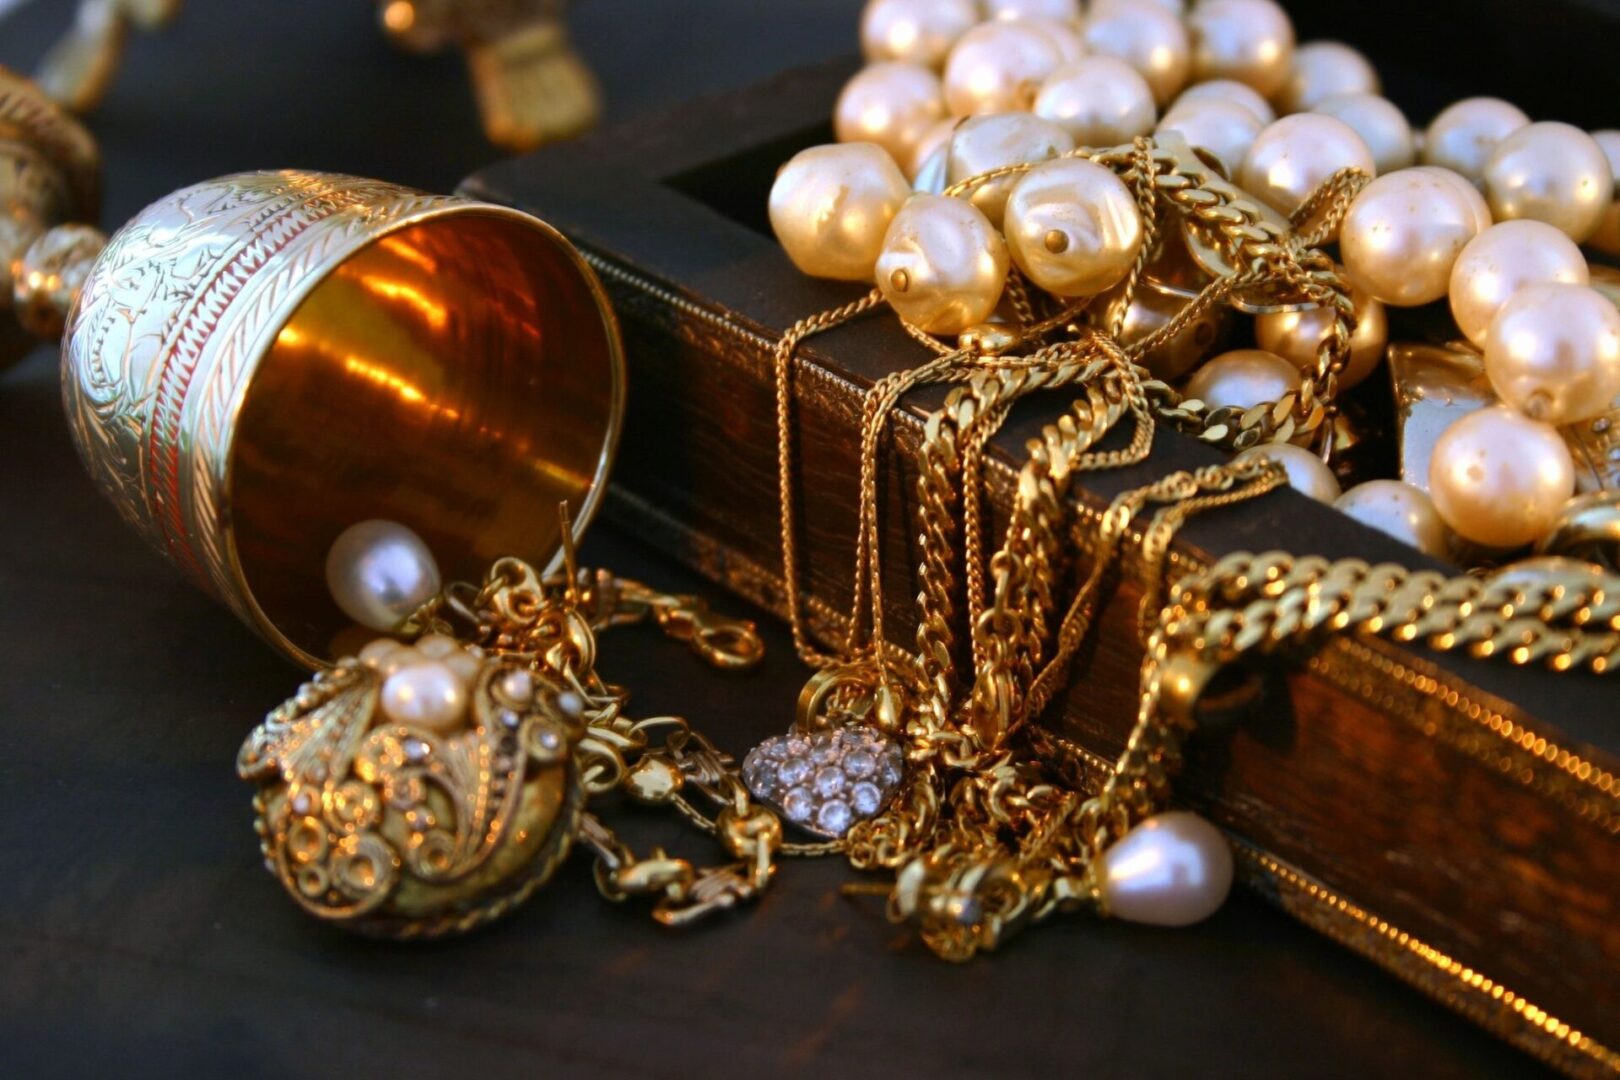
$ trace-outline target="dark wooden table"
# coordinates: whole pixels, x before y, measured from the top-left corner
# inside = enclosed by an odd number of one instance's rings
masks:
[[[61,422],[53,350],[41,349],[0,384],[0,1043],[0,1075],[13,1076],[577,1075],[1379,1075],[1472,1076],[1534,1073],[1535,1064],[1243,893],[1206,925],[1178,933],[1072,919],[1019,938],[1002,954],[961,967],[942,964],[884,921],[876,904],[839,897],[840,864],[789,864],[764,905],[693,933],[662,932],[638,909],[601,902],[580,858],[514,919],[467,939],[413,947],[357,941],[300,916],[260,867],[233,755],[249,727],[297,683],[297,672],[140,546],[89,486]],[[339,169],[444,190],[496,153],[480,141],[459,60],[396,55],[372,30],[372,5],[361,0],[191,0],[181,21],[160,37],[137,37],[109,102],[92,120],[107,152],[108,224],[176,186],[239,168],[282,166]],[[573,23],[620,117],[851,47],[857,0],[579,0]],[[649,630],[626,631],[608,642],[603,670],[635,689],[638,710],[683,712],[737,750],[784,727],[803,675],[779,626],[768,626],[768,661],[743,677],[714,674]],[[71,4],[38,0],[0,24],[0,63],[27,67],[70,16]],[[703,588],[654,552],[600,529],[586,547],[589,558],[670,589]],[[626,810],[615,817],[638,844],[665,842],[707,858],[707,845],[657,817]]]

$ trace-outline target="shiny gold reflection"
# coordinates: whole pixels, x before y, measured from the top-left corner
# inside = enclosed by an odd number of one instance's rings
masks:
[[[512,218],[470,213],[431,219],[391,234],[362,249],[316,286],[285,325],[249,384],[234,440],[231,483],[232,525],[244,578],[264,615],[297,646],[322,657],[345,622],[325,591],[323,567],[329,545],[346,526],[371,517],[398,520],[419,532],[433,548],[447,579],[477,580],[495,557],[515,554],[545,565],[559,548],[558,500],[588,514],[614,438],[622,389],[616,340],[594,283],[560,241]]]

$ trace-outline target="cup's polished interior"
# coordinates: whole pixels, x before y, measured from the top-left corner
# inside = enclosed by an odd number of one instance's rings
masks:
[[[238,420],[231,456],[230,521],[244,578],[263,615],[296,647],[320,659],[351,643],[347,621],[325,590],[324,562],[331,543],[349,524],[375,517],[396,520],[419,532],[434,552],[446,580],[479,580],[493,558],[516,554],[544,568],[560,551],[559,501],[567,499],[576,519],[588,517],[616,437],[622,400],[622,370],[616,334],[599,290],[561,239],[522,219],[472,208],[405,227],[371,242],[320,282],[286,322],[251,378]]]

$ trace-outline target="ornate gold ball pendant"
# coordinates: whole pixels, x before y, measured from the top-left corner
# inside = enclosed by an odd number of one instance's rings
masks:
[[[550,878],[578,834],[585,793],[573,749],[584,731],[582,696],[519,665],[440,639],[449,646],[435,659],[382,638],[366,659],[349,658],[314,676],[252,732],[238,755],[239,774],[260,786],[254,804],[267,867],[306,912],[368,935],[417,939],[470,929],[510,911]]]

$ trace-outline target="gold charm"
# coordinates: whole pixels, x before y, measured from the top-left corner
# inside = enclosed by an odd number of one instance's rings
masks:
[[[498,559],[480,587],[453,584],[398,620],[401,630],[429,630],[409,644],[384,636],[318,674],[252,732],[238,757],[239,774],[259,787],[254,803],[267,866],[301,907],[315,916],[370,935],[419,939],[467,930],[511,911],[546,882],[577,840],[596,853],[598,887],[610,900],[647,896],[659,921],[677,926],[754,898],[771,882],[782,843],[781,825],[770,811],[751,802],[732,761],[676,716],[633,720],[624,714],[626,695],[596,674],[596,630],[650,619],[717,668],[744,668],[763,654],[754,626],[712,614],[701,603],[607,575],[579,574],[565,542],[565,573],[547,580],[519,559]],[[586,805],[589,797],[613,791],[647,805],[669,805],[716,837],[735,862],[704,869],[657,851],[639,858]],[[366,522],[334,544],[334,596],[380,621],[389,618],[384,605],[354,602],[382,554],[397,587],[407,551],[426,551],[409,531],[394,523]],[[411,568],[413,580],[437,580],[437,568]],[[791,854],[820,854],[814,845],[788,849]],[[719,808],[710,818],[691,796]]]
[[[574,750],[585,728],[583,697],[516,664],[487,658],[446,639],[435,659],[398,659],[407,648],[373,649],[367,660],[346,659],[304,685],[247,739],[237,761],[241,776],[261,785],[254,802],[267,865],[306,912],[365,933],[391,937],[428,937],[472,928],[515,906],[547,880],[569,850],[586,799]],[[466,678],[446,660],[467,660]]]

